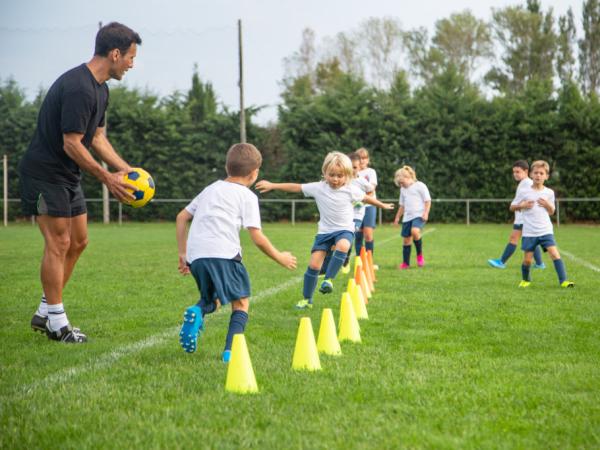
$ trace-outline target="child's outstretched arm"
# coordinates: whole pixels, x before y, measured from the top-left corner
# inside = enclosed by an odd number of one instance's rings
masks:
[[[424,204],[424,212],[422,216],[422,217],[424,221],[428,221],[429,214],[431,206],[431,201],[425,201]]]
[[[394,209],[394,204],[390,203],[383,203],[375,198],[365,195],[364,199],[363,200],[364,203],[370,204],[379,208],[388,210],[393,209]]]
[[[262,233],[261,229],[249,227],[248,231],[253,242],[262,252],[284,267],[291,270],[296,268],[296,257],[289,252],[281,252],[275,248],[267,237]]]
[[[273,183],[266,180],[260,180],[255,186],[257,190],[261,193],[265,193],[274,190],[278,190],[286,192],[294,193],[298,193],[302,192],[302,185],[297,183]]]
[[[186,209],[182,209],[177,216],[176,221],[176,236],[179,258],[178,269],[181,274],[186,275],[190,273],[189,267],[187,265],[186,257],[187,235],[187,224],[193,217]]]
[[[404,207],[401,205],[399,205],[399,207],[393,222],[394,225],[398,225],[401,218],[404,212]]]

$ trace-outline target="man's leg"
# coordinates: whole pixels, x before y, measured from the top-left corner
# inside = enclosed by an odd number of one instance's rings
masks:
[[[86,247],[88,243],[87,220],[87,214],[83,214],[71,218],[71,223],[70,244],[64,260],[63,289],[64,289],[73,271],[75,264]]]

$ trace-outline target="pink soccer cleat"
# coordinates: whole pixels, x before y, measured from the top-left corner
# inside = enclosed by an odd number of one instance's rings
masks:
[[[403,262],[403,263],[398,266],[399,271],[400,270],[404,270],[409,269],[410,266],[407,264]]]
[[[423,267],[425,264],[424,258],[422,254],[421,255],[417,255],[416,259],[418,267]]]

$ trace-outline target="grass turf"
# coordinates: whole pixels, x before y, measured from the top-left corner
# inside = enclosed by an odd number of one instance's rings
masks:
[[[361,322],[362,344],[342,344],[343,357],[321,357],[322,372],[294,373],[290,367],[299,317],[310,315],[316,336],[322,307],[332,307],[337,322],[341,292],[347,277],[340,275],[332,295],[315,294],[316,307],[307,313],[292,308],[301,295],[302,278],[316,225],[265,225],[265,232],[280,249],[291,250],[298,258],[298,270],[290,273],[262,255],[242,232],[245,264],[250,274],[254,296],[246,336],[260,391],[258,395],[239,396],[224,391],[226,368],[219,360],[229,317],[228,309],[209,317],[196,354],[182,352],[177,337],[183,310],[198,297],[193,278],[179,276],[173,224],[127,224],[122,227],[90,225],[90,241],[63,296],[70,320],[90,336],[89,344],[69,346],[52,342],[29,329],[29,320],[40,298],[39,263],[43,242],[36,227],[15,225],[0,231],[0,296],[5,319],[0,330],[0,448],[233,448],[246,447],[277,448],[591,448],[600,446],[600,277],[600,228],[584,226],[561,226],[555,234],[576,289],[559,289],[552,263],[545,254],[546,271],[534,270],[530,289],[518,289],[521,255],[517,252],[504,271],[487,267],[485,259],[499,256],[511,231],[509,225],[427,225],[424,244],[427,267],[400,272],[395,268],[401,257],[401,242],[396,228],[385,226],[376,230],[376,261],[379,265],[377,291],[368,307],[370,320]]]

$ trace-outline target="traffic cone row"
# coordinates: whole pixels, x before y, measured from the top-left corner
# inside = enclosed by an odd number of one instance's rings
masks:
[[[366,306],[375,289],[374,284],[376,280],[371,250],[366,252],[363,247],[359,256],[355,257],[354,276],[348,280],[347,291],[342,294],[338,327],[337,333],[332,310],[328,308],[323,309],[317,342],[315,339],[310,318],[306,317],[301,318],[298,330],[292,362],[292,369],[302,371],[314,371],[321,370],[319,353],[335,356],[342,355],[340,343],[346,341],[357,343],[361,343],[360,328],[358,320],[368,320],[368,314]],[[245,339],[244,334],[236,334],[233,339],[230,362],[229,362],[225,389],[228,391],[242,394],[259,392]]]

